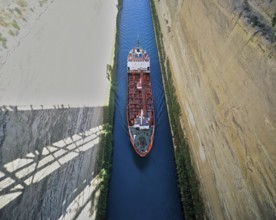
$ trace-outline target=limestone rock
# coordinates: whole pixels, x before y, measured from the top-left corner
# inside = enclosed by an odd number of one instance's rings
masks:
[[[270,25],[268,17],[270,17],[276,12],[275,1],[248,1],[249,12],[244,10],[244,1],[165,0],[155,2],[161,26],[166,53],[170,61],[173,76],[182,112],[182,122],[185,129],[190,146],[194,165],[199,176],[202,194],[205,202],[207,214],[210,219],[274,219],[276,212],[276,147],[276,63],[275,40],[271,34],[275,29],[265,29]],[[254,15],[258,16],[260,26],[251,24],[248,19]]]

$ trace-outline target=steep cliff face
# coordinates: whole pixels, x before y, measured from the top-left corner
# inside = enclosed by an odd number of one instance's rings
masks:
[[[73,0],[0,0],[0,7],[0,219],[86,219],[90,218],[95,219],[100,212],[98,208],[103,184],[102,160],[104,154],[99,145],[99,141],[103,122],[103,111],[109,98],[109,82],[106,76],[113,54],[112,49],[114,45],[114,34],[117,10],[116,1],[108,0],[83,1]]]
[[[97,161],[99,146],[99,137],[102,127],[103,107],[79,108],[58,108],[38,110],[31,109],[25,110],[12,107],[8,109],[1,108],[0,114],[0,219],[75,219],[81,214],[84,208],[86,217],[90,215],[89,209],[91,206],[91,215],[95,214],[93,211],[94,206],[97,202],[97,193],[99,180],[97,177]]]
[[[271,27],[271,19],[276,11],[276,3],[269,1],[238,1],[168,0],[160,1],[156,0],[156,7],[161,25],[165,49],[170,62],[178,97],[182,111],[182,123],[185,129],[187,138],[191,147],[192,159],[200,180],[202,193],[205,203],[207,215],[212,219],[270,219],[275,217],[276,209],[276,179],[275,175],[276,157],[276,56],[273,32],[276,32]]]

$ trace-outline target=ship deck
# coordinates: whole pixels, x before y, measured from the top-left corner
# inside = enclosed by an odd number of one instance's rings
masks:
[[[152,146],[154,129],[155,124],[154,117],[154,111],[152,93],[150,78],[150,71],[142,70],[128,70],[128,92],[127,114],[129,130],[130,135],[135,149],[140,155],[144,155],[149,152]]]
[[[151,85],[150,79],[150,75],[149,71],[128,71],[128,102],[127,109],[128,123],[129,127],[134,125],[134,120],[140,113],[141,109],[143,109],[144,115],[145,115],[150,118],[149,126],[150,125],[154,125],[154,116],[153,103]],[[142,88],[143,89],[138,89],[138,88],[139,83]],[[142,78],[142,82],[140,84],[140,82],[141,77]]]
[[[154,127],[150,127],[149,129],[139,130],[136,129],[138,128],[130,127],[129,128],[129,132],[134,145],[137,152],[138,153],[141,155],[143,155],[147,154],[150,150],[152,146],[153,140]]]

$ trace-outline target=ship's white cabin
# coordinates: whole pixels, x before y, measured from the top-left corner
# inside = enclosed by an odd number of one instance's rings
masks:
[[[146,51],[146,50],[141,49],[140,47],[136,47],[129,51],[129,53],[127,62],[127,66],[128,70],[148,70],[149,72],[150,66],[150,60],[148,55]]]

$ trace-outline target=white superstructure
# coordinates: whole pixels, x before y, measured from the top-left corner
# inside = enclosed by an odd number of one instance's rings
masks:
[[[149,70],[150,66],[150,60],[148,55],[147,52],[139,47],[135,47],[137,48],[134,48],[129,52],[127,66],[128,70]]]

